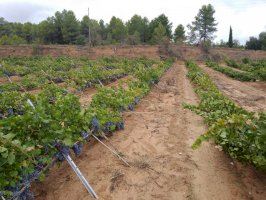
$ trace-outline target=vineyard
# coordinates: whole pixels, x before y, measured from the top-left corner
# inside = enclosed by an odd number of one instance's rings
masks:
[[[226,60],[226,64],[233,68],[230,68],[226,66],[219,66],[219,64],[211,61],[207,61],[206,64],[207,66],[212,68],[215,70],[225,74],[234,79],[242,81],[266,81],[266,62],[265,60],[251,61],[247,58],[245,58],[239,63],[233,60]]]
[[[50,58],[38,58],[22,59],[10,58],[1,61],[2,77],[6,76],[10,79],[13,76],[18,76],[21,81],[1,84],[0,112],[0,131],[1,157],[0,174],[1,178],[0,185],[0,189],[5,197],[12,195],[16,196],[23,186],[28,186],[31,181],[43,177],[44,169],[52,163],[53,159],[63,160],[63,155],[56,150],[58,146],[67,152],[72,148],[76,155],[81,154],[82,144],[92,131],[95,135],[103,132],[107,134],[124,128],[124,123],[120,112],[134,109],[144,95],[148,93],[152,85],[157,83],[160,77],[172,64],[172,60],[161,62],[145,59],[130,60],[124,59],[104,59],[94,62],[89,61],[85,59],[75,60],[64,58],[60,58],[53,60]],[[91,87],[98,87],[98,92],[93,97],[90,106],[83,108],[75,94],[76,93]],[[126,75],[131,77],[123,84],[122,82],[116,87],[109,88],[100,86],[105,83],[113,81]],[[39,88],[38,94],[32,94],[28,89]],[[74,92],[69,92],[69,87],[75,87]],[[59,82],[65,82],[68,84],[57,86]],[[30,194],[25,193],[25,198]],[[43,71],[44,75],[40,76]],[[10,66],[17,66],[13,68]]]
[[[200,98],[200,102],[198,106],[185,105],[185,106],[203,117],[210,128],[205,134],[199,137],[193,145],[193,148],[197,148],[203,141],[212,138],[226,151],[228,152],[231,157],[238,159],[242,161],[249,162],[264,170],[266,169],[266,134],[265,130],[266,114],[265,112],[259,113],[251,113],[238,106],[233,102],[222,94],[208,76],[193,62],[187,62],[186,64],[189,70],[188,76],[196,86],[196,92]]]
[[[128,176],[134,177],[136,173],[143,173],[138,178],[140,182],[145,175],[145,168],[151,169],[155,175],[149,173],[147,180],[156,180],[155,188],[163,184],[157,182],[158,174],[162,174],[166,189],[173,188],[181,173],[184,178],[182,184],[186,189],[180,189],[180,197],[189,196],[192,190],[190,182],[194,182],[189,174],[200,169],[194,165],[200,165],[202,169],[200,176],[210,177],[217,173],[220,164],[213,168],[207,167],[197,160],[192,152],[200,152],[205,149],[204,144],[210,140],[214,141],[219,151],[204,152],[206,159],[210,158],[215,163],[215,159],[225,160],[222,168],[229,168],[228,173],[220,174],[219,179],[225,181],[221,177],[232,179],[230,170],[235,170],[227,167],[224,155],[229,155],[233,162],[239,161],[255,168],[258,172],[263,174],[266,169],[266,115],[265,110],[254,112],[246,110],[243,105],[237,103],[219,87],[205,69],[211,70],[224,75],[232,81],[239,81],[244,84],[254,82],[263,84],[265,80],[265,60],[256,61],[247,59],[240,61],[226,60],[224,64],[219,64],[213,61],[207,61],[204,67],[192,61],[180,62],[170,58],[166,60],[154,60],[146,58],[129,59],[125,58],[107,57],[91,61],[87,58],[47,57],[9,57],[0,59],[0,197],[7,199],[33,199],[35,195],[32,191],[31,184],[57,185],[56,181],[65,182],[61,177],[51,177],[50,170],[56,168],[54,163],[60,163],[65,160],[65,155],[76,155],[78,159],[83,156],[80,162],[89,167],[86,169],[99,175],[93,179],[99,191],[100,186],[99,176],[114,167],[124,171],[126,167],[119,165],[102,152],[98,152],[94,149],[90,149],[90,158],[84,159],[84,151],[94,135],[102,140],[108,140],[107,136],[121,137],[113,133],[119,132],[129,138],[116,144],[117,148],[125,145],[124,151],[130,155],[121,154],[129,160],[130,169],[126,169]],[[143,154],[153,159],[153,166],[143,161],[134,161],[133,157]],[[169,165],[165,165],[165,151],[170,155],[177,154],[181,157],[183,153],[192,158],[185,158],[177,162],[175,156],[169,156]],[[111,195],[119,194],[126,198],[125,191],[129,189],[120,186],[121,190],[116,193],[110,188]],[[189,136],[190,132],[197,132],[189,146],[183,144]],[[238,189],[238,193],[229,197],[247,197],[242,188]],[[255,183],[249,180],[249,183],[244,182],[246,188],[253,188]],[[264,191],[254,195],[255,199],[264,196]],[[260,181],[255,188],[259,191],[263,191]],[[67,191],[62,191],[61,199],[66,199]],[[93,165],[93,154],[96,154],[97,165]],[[173,169],[177,168],[171,177],[166,174]],[[225,188],[211,188],[213,192],[221,191]],[[56,199],[46,196],[40,197],[36,199]],[[136,117],[127,117],[128,113],[136,114]],[[115,187],[112,177],[111,182],[111,188]],[[115,174],[115,178],[125,175]],[[147,195],[142,190],[139,195]],[[200,182],[195,184],[207,184],[207,182]],[[203,118],[202,123],[195,123]],[[138,143],[142,145],[131,148]],[[79,199],[78,195],[71,198]],[[163,190],[158,190],[160,196]],[[109,199],[109,194],[103,199]],[[139,185],[133,192],[138,191]],[[166,150],[160,146],[167,146]],[[182,169],[178,167],[186,164]],[[173,127],[176,122],[180,124]],[[208,128],[204,128],[204,122]],[[44,194],[49,193],[50,188]]]

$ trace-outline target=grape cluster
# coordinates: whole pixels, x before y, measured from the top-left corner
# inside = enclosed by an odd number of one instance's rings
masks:
[[[134,102],[135,106],[136,105],[140,102],[140,98],[139,97],[135,97]]]
[[[111,122],[106,122],[108,123],[105,123],[103,130],[103,132],[108,133],[110,133],[112,131],[112,127],[115,126],[115,123]]]
[[[79,142],[77,143],[75,143],[72,148],[72,149],[74,152],[76,156],[77,156],[81,155],[83,148],[83,144]]]
[[[18,196],[17,200],[34,200],[34,196],[30,190],[30,188],[28,187]]]
[[[95,117],[94,116],[91,122],[91,128],[94,132],[98,132],[100,129],[100,125],[99,120]]]
[[[8,113],[8,117],[10,117],[14,115],[14,109],[12,108],[8,108],[7,113]]]
[[[83,131],[82,130],[81,135],[85,141],[86,140],[87,140],[89,136],[89,133],[85,131]]]
[[[123,130],[124,128],[124,122],[117,122],[116,125],[116,129],[119,130]]]
[[[129,110],[132,111],[134,110],[134,108],[133,104],[129,104],[128,107]]]

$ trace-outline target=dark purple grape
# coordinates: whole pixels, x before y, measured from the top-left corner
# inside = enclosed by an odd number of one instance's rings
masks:
[[[82,143],[75,143],[72,148],[76,156],[78,156],[82,153],[83,145]]]
[[[18,115],[23,115],[25,113],[21,110],[19,110],[17,111]]]
[[[61,162],[65,160],[65,159],[62,153],[61,152],[57,152],[55,155],[55,158],[59,161]]]
[[[13,108],[9,108],[7,111],[9,117],[14,115],[14,111]]]
[[[139,97],[135,97],[134,102],[136,106],[140,101],[140,98]]]
[[[134,110],[134,106],[131,104],[129,104],[128,107],[129,110],[132,111]]]
[[[84,131],[81,132],[81,136],[82,136],[85,141],[89,136],[88,132]]]
[[[30,187],[28,187],[18,196],[17,200],[34,200],[34,196],[30,190]]]
[[[113,126],[114,126],[116,125],[112,122],[107,122],[104,126],[103,131],[106,133],[110,133],[112,129],[110,128]]]
[[[95,117],[94,116],[91,122],[91,128],[96,132],[100,130],[100,124],[97,118]]]
[[[116,125],[116,129],[119,130],[123,130],[124,128],[124,122],[117,122]]]

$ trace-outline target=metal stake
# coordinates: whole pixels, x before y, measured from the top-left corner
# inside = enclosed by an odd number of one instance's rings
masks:
[[[28,104],[34,109],[35,109],[35,107],[30,99],[27,99]]]
[[[79,169],[69,155],[67,155],[63,154],[68,163],[79,178],[87,190],[92,196],[93,198],[98,199],[98,197],[96,193],[95,193],[93,189],[83,175]]]
[[[98,78],[98,81],[103,88],[104,86],[100,80]]]

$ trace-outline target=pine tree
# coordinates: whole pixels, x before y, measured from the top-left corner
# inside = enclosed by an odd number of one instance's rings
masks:
[[[229,36],[228,45],[231,49],[232,48],[234,44],[233,43],[233,35],[231,25],[230,27]]]
[[[183,43],[186,39],[184,26],[181,24],[177,26],[174,33],[174,40],[177,44],[178,42]]]
[[[165,28],[160,22],[159,24],[154,30],[151,41],[153,45],[154,44],[158,44],[162,43],[165,37],[167,37],[167,33]]]
[[[215,21],[214,15],[215,11],[214,7],[210,4],[207,5],[203,5],[201,9],[199,11],[196,17],[195,16],[195,21],[192,22],[192,25],[189,24],[188,27],[190,29],[189,36],[193,37],[191,38],[189,38],[189,40],[199,43],[203,41],[204,42],[210,41],[214,39],[213,33],[217,31],[216,25],[217,27],[216,19]]]

